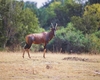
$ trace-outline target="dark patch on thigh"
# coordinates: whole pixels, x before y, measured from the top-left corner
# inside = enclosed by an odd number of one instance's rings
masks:
[[[34,37],[29,36],[28,38],[28,42],[25,44],[24,49],[29,49],[31,46],[34,40]]]
[[[26,43],[24,47],[24,49],[30,49],[30,48],[32,44],[28,44]]]

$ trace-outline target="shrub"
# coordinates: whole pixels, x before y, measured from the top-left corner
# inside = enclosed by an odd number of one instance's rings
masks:
[[[54,38],[53,39],[48,45],[48,49],[50,50],[59,51],[62,49],[62,52],[67,52],[65,51],[70,52],[88,52],[89,50],[89,46],[88,48],[89,43],[89,39],[84,36],[86,35],[83,35],[81,31],[75,29],[71,23],[69,23],[66,28],[62,28],[57,31],[56,33],[56,37]]]

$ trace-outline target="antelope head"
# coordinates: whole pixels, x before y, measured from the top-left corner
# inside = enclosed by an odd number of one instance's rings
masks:
[[[51,27],[52,25],[51,30],[53,33],[55,37],[55,33],[57,29],[57,22],[55,26],[51,23]]]

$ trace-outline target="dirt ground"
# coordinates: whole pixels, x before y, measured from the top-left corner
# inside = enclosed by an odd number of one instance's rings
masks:
[[[42,56],[44,54],[40,53],[32,53],[31,51],[31,59],[28,58],[27,54],[25,54],[25,58],[23,60],[22,56],[22,52],[0,52],[0,80],[100,80],[100,55],[79,55],[75,54],[73,55],[63,54],[59,54],[61,53],[55,54],[48,53],[47,52],[45,60]]]

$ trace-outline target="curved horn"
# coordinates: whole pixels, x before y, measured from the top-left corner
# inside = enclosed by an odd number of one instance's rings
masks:
[[[55,29],[56,28],[58,24],[56,23]]]
[[[54,26],[51,22],[52,27],[54,27]]]

